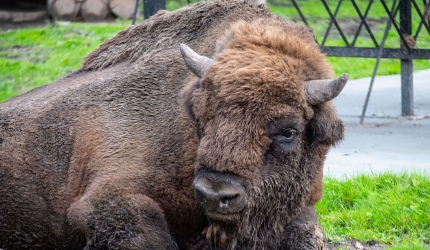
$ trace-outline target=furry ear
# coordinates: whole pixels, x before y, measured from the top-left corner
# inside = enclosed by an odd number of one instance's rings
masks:
[[[335,144],[344,138],[344,126],[342,121],[337,114],[335,109],[331,101],[319,105],[313,106],[314,115],[307,127],[307,135],[310,141],[313,145],[315,144],[324,143],[330,145]]]
[[[192,81],[187,84],[181,91],[180,96],[182,106],[184,110],[189,116],[192,120],[196,121],[195,115],[194,115],[193,111],[192,94],[195,90],[199,88],[199,85],[200,79],[196,79],[195,81]]]

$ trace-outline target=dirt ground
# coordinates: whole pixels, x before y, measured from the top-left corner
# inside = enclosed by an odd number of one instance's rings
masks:
[[[336,250],[340,249],[345,250],[355,250],[359,249],[366,250],[379,250],[386,249],[386,247],[381,244],[377,241],[373,240],[365,242],[360,242],[354,239],[348,239],[346,240],[345,240],[341,243],[328,243],[327,245],[327,249],[330,250]]]

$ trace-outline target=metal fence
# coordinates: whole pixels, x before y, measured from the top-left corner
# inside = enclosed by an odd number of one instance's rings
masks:
[[[377,58],[361,116],[360,123],[363,123],[372,88],[379,64],[381,58],[401,59],[401,105],[402,115],[409,116],[414,115],[413,98],[413,59],[430,59],[430,49],[426,48],[422,49],[416,47],[416,42],[419,36],[430,36],[430,18],[429,9],[430,1],[424,0],[418,4],[416,0],[394,0],[390,1],[382,0],[375,1],[369,0],[366,9],[363,11],[359,8],[355,0],[346,0],[351,2],[360,20],[358,27],[353,37],[352,41],[347,39],[336,18],[340,8],[344,0],[338,0],[336,8],[333,12],[329,7],[326,0],[320,0],[324,6],[324,8],[330,17],[330,22],[323,38],[319,43],[322,51],[329,56],[344,57],[354,57]],[[378,43],[368,23],[368,14],[374,4],[381,4],[388,18],[382,40]],[[344,46],[325,46],[329,32],[334,26],[344,42]],[[385,42],[389,32],[393,25],[399,38],[399,48],[385,48]],[[356,42],[363,28],[364,27],[373,43],[374,47],[357,47]],[[302,12],[297,0],[290,0],[305,24],[309,25],[305,16]],[[414,32],[412,26],[412,9],[418,17],[420,21]],[[389,8],[389,2],[392,8]]]
[[[417,48],[415,41],[421,36],[430,36],[430,15],[429,10],[430,4],[430,0],[422,0],[418,2],[414,0],[368,0],[367,5],[365,9],[360,9],[357,4],[356,0],[330,0],[331,5],[336,2],[336,7],[334,11],[329,7],[328,0],[319,0],[325,8],[321,11],[326,11],[330,18],[330,22],[321,41],[317,41],[321,48],[321,50],[329,56],[340,57],[353,57],[376,58],[376,62],[364,105],[360,122],[362,123],[365,115],[373,84],[381,58],[389,58],[401,60],[401,105],[402,115],[409,116],[414,115],[413,98],[413,59],[430,59],[430,48]],[[347,1],[351,3],[359,18],[360,22],[353,36],[352,40],[348,40],[337,19],[341,5]],[[377,4],[382,5],[387,17],[384,35],[379,43],[374,35],[368,21],[370,10]],[[153,14],[159,9],[165,8],[165,0],[144,0],[145,19]],[[291,0],[281,1],[293,5],[300,17],[301,21],[312,28],[307,19],[306,14],[302,10],[303,5],[308,3],[308,1]],[[326,46],[329,34],[334,27],[344,42],[344,46]],[[399,44],[398,48],[386,48],[385,44],[388,34],[393,26],[399,39]],[[362,35],[363,27],[372,41],[373,47],[360,47],[356,46],[358,38]],[[419,24],[413,31],[412,22],[412,13],[418,15]]]

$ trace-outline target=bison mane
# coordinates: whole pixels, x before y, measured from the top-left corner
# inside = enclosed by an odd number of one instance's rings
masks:
[[[173,12],[161,10],[144,22],[135,26],[131,26],[120,32],[114,37],[105,41],[100,47],[87,55],[82,66],[82,70],[96,70],[108,67],[123,62],[132,62],[140,59],[147,61],[151,58],[152,54],[159,52],[172,46],[177,46],[178,43],[196,44],[194,42],[204,42],[205,40],[212,41],[216,40],[228,26],[221,27],[221,33],[217,33],[212,27],[224,23],[231,23],[237,20],[251,20],[256,14],[260,17],[265,17],[280,18],[270,13],[270,10],[262,5],[258,6],[237,1],[216,0],[208,3],[200,3]],[[224,21],[224,16],[228,19]],[[212,54],[214,50],[212,47]]]

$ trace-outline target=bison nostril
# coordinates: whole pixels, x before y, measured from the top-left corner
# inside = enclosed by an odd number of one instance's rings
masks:
[[[240,195],[236,194],[233,194],[235,195],[225,196],[224,196],[220,198],[221,204],[221,206],[227,206]]]
[[[243,209],[246,204],[246,195],[245,191],[241,185],[235,182],[227,181],[213,181],[203,177],[204,178],[197,178],[193,184],[195,192],[196,197],[201,206],[203,206],[207,211],[212,212],[216,212],[224,214],[232,214],[237,213]]]

